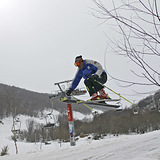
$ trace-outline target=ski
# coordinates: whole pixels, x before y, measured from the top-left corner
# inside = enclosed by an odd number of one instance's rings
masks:
[[[117,101],[117,102],[121,100],[119,99],[100,99],[96,100],[88,101],[89,102],[113,102]]]
[[[65,97],[61,97],[60,100],[63,102],[69,103],[84,104],[96,105],[109,107],[118,108],[121,106],[119,104],[115,105],[117,104],[113,105],[115,104],[110,104],[103,102],[105,103],[100,103],[104,101],[104,100],[102,101],[96,101],[98,100],[94,101],[85,101],[77,99],[69,99]],[[106,100],[110,100],[111,99],[106,99]]]

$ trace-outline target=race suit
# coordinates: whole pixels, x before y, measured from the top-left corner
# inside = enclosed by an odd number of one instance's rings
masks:
[[[82,78],[82,76],[85,80],[84,79],[84,84],[85,84],[88,91],[91,97],[94,93],[96,93],[103,88],[104,88],[104,87],[95,81],[91,81],[90,78],[90,76],[96,74],[98,78],[96,80],[102,83],[103,85],[107,80],[107,75],[105,71],[102,67],[101,64],[96,61],[90,60],[83,60],[83,65],[82,69],[78,69],[77,74],[76,72],[75,79],[74,77],[71,87],[73,91],[76,87],[77,87],[79,83]]]

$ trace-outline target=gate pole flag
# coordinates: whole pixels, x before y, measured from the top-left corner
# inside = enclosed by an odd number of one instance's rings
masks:
[[[69,129],[70,139],[70,144],[71,146],[75,146],[76,145],[75,140],[74,130],[74,126],[73,115],[72,108],[71,104],[67,104],[68,118]]]

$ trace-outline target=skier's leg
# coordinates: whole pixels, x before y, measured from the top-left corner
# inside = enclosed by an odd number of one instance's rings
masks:
[[[87,101],[97,100],[100,99],[100,98],[95,90],[94,85],[93,87],[93,82],[88,79],[87,78],[84,82],[88,91],[91,97],[92,95],[92,98]]]
[[[106,95],[104,88],[103,90],[104,87],[98,83],[96,82],[95,81],[94,85],[96,92],[99,92],[100,94],[100,98],[103,99],[110,99],[110,97],[109,97],[107,93]],[[107,74],[106,73],[102,73],[101,77],[96,80],[103,84],[106,83],[107,79]]]
[[[96,82],[97,81],[98,81],[103,84],[106,83],[107,79],[107,74],[106,73],[102,73],[102,74],[98,79],[97,77],[96,81],[93,82],[94,87],[96,91],[97,92],[104,88],[105,87],[100,84]]]
[[[92,96],[95,92],[96,94],[96,91],[94,87],[93,86],[93,81],[92,83],[89,79],[85,79],[84,83],[86,86],[88,93],[89,91],[90,96]]]

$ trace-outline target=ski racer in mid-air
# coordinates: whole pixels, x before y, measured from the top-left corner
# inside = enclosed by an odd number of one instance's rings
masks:
[[[91,98],[91,99],[87,101],[90,101],[104,99],[110,99],[110,97],[105,92],[102,85],[100,85],[106,83],[107,79],[107,75],[105,71],[102,67],[101,64],[96,61],[92,60],[85,60],[81,57],[83,56],[77,56],[75,59],[75,63],[74,63],[77,68],[78,66],[78,70],[72,83],[70,88],[67,90],[66,95],[69,96],[71,95],[72,91],[74,91],[76,87],[77,87],[79,83],[83,76],[84,80],[84,84],[85,84]],[[100,82],[101,83],[101,84],[98,83],[96,81]]]

